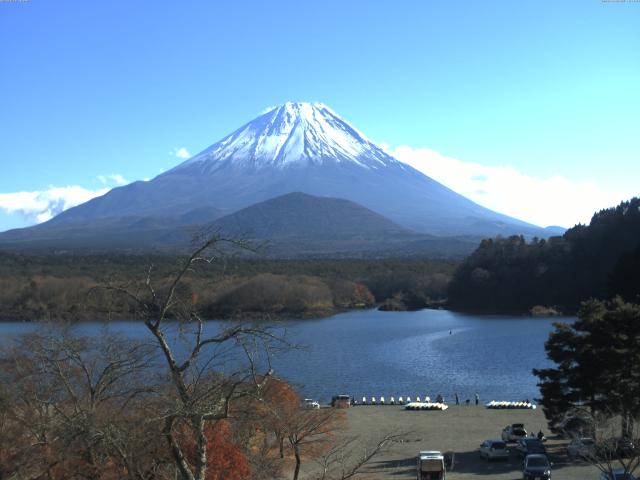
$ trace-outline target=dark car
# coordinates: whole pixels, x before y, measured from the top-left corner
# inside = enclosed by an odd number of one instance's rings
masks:
[[[535,479],[547,480],[551,479],[551,464],[546,455],[540,454],[532,454],[525,457],[523,461],[523,479],[526,480],[537,480]]]
[[[333,407],[342,408],[346,408],[352,405],[353,404],[353,400],[351,396],[349,395],[334,395],[332,398],[331,402],[331,406]]]
[[[631,439],[625,438],[617,438],[615,441],[615,451],[617,456],[623,458],[630,458],[636,454],[636,447]]]
[[[565,438],[586,437],[593,437],[595,433],[595,427],[592,418],[587,415],[580,413],[574,413],[566,418],[559,424],[557,425],[557,429],[560,430]]]
[[[624,469],[620,469],[615,469],[611,472],[613,473],[603,472],[600,477],[600,480],[637,480],[635,476],[630,473],[625,472]]]
[[[637,451],[635,444],[631,439],[625,438],[612,438],[599,443],[597,450],[598,456],[603,459],[624,458],[629,458],[634,456]]]
[[[516,447],[515,447],[521,457],[525,457],[531,454],[540,454],[547,455],[546,449],[542,442],[536,438],[526,437],[528,438],[523,438],[517,441]]]

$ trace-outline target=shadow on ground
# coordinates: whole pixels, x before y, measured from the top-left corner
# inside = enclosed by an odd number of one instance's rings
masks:
[[[416,466],[416,457],[410,457],[410,458],[373,462],[370,466],[369,470],[372,472],[380,471],[384,471],[386,475],[401,476],[413,475],[415,478]]]
[[[494,460],[490,461],[480,458],[478,451],[456,452],[453,461],[453,467],[447,470],[452,474],[457,474],[480,476],[490,478],[500,476],[519,480],[523,477],[521,471],[522,459],[511,445],[511,454],[507,460]],[[416,457],[411,457],[373,462],[369,465],[368,472],[373,473],[384,474],[384,478],[415,478],[416,473]],[[568,467],[575,466],[576,462],[569,460],[563,450],[556,446],[549,446],[549,458],[553,465],[551,471],[556,472]]]
[[[455,454],[455,460],[452,472],[491,477],[491,476],[512,474],[514,479],[522,479],[522,459],[511,445],[511,454],[507,460],[496,460],[488,461],[480,457],[478,451],[459,452]],[[576,465],[576,462],[569,460],[565,453],[558,448],[551,447],[548,451],[550,461],[552,464],[552,472],[556,472],[568,467]]]

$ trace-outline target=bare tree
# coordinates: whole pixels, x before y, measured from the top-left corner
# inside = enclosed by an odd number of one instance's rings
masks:
[[[640,467],[640,448],[637,444],[640,438],[640,432],[637,426],[638,422],[633,422],[634,427],[624,428],[625,436],[620,436],[620,426],[621,420],[620,415],[602,409],[595,413],[591,409],[576,407],[567,413],[567,421],[572,419],[577,420],[584,426],[580,429],[568,432],[571,437],[578,438],[588,436],[593,438],[594,442],[593,446],[583,448],[580,455],[583,459],[611,478],[615,478],[613,474],[614,470],[621,471],[627,474],[632,474]]]
[[[226,243],[244,247],[240,242],[228,241],[215,234],[207,240],[186,259],[166,288],[156,288],[152,279],[153,268],[149,269],[142,290],[126,286],[109,286],[109,290],[125,296],[134,302],[138,314],[160,350],[173,393],[160,414],[163,421],[162,435],[165,439],[180,478],[184,480],[204,480],[207,472],[207,450],[205,429],[206,423],[225,419],[235,414],[233,407],[240,398],[258,396],[272,374],[268,357],[278,340],[266,327],[249,324],[235,323],[222,328],[207,329],[203,321],[194,309],[190,296],[180,294],[181,282],[200,264],[209,264],[218,258],[220,245]],[[194,452],[186,451],[181,439],[185,432],[195,440]],[[180,341],[171,341],[172,332],[176,333],[177,326]],[[264,371],[258,373],[260,366]]]
[[[41,472],[48,478],[98,478],[102,473],[117,470],[120,477],[142,480],[153,477],[163,460],[160,456],[150,454],[155,443],[147,438],[150,428],[149,422],[140,414],[157,393],[148,368],[153,352],[148,345],[112,336],[104,336],[99,339],[76,337],[60,331],[55,331],[48,334],[26,335],[8,352],[2,366],[3,379],[10,386],[8,392],[8,424],[13,425],[13,471]]]
[[[312,455],[322,452],[322,449],[328,447],[331,435],[342,427],[344,423],[344,412],[333,408],[331,409],[299,409],[286,419],[286,434],[290,445],[293,450],[295,461],[295,466],[293,474],[293,480],[298,480],[302,461],[303,452]]]
[[[332,443],[331,448],[319,457],[314,460],[320,466],[320,473],[314,476],[312,480],[347,480],[361,474],[364,468],[371,460],[382,452],[392,443],[401,440],[407,434],[386,434],[379,438],[379,440],[372,442],[363,442],[361,438],[357,437],[345,437],[339,441]]]

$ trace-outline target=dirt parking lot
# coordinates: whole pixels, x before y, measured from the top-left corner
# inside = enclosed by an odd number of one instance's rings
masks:
[[[363,477],[369,479],[416,479],[415,458],[419,450],[455,451],[455,460],[453,468],[447,475],[447,480],[477,480],[482,477],[493,480],[521,479],[520,460],[513,448],[508,461],[489,462],[479,458],[478,447],[483,440],[494,438],[499,439],[502,429],[509,423],[524,423],[527,430],[549,432],[542,410],[491,410],[481,406],[452,406],[444,412],[432,411],[408,411],[399,406],[357,406],[347,410],[349,434],[374,439],[387,432],[410,432],[405,442],[393,444],[390,449],[374,459]],[[599,473],[597,469],[582,462],[569,460],[565,453],[566,440],[551,438],[546,442],[552,464],[552,479],[582,480],[599,479]]]

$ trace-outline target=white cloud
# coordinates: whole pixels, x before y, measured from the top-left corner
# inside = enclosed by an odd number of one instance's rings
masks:
[[[490,209],[542,226],[556,225],[570,227],[577,223],[588,223],[595,212],[603,208],[615,206],[623,200],[627,200],[640,192],[607,191],[591,181],[570,179],[560,176],[553,176],[544,178],[525,175],[510,165],[489,166],[468,162],[445,156],[429,148],[414,148],[402,145],[393,150],[386,149],[391,155],[468,198]]]
[[[267,106],[262,110],[260,114],[263,115],[277,108],[276,106]]]
[[[124,178],[121,174],[113,174],[108,177],[112,180],[119,186],[127,185],[130,182]]]
[[[48,220],[67,209],[85,202],[95,197],[100,196],[111,190],[107,187],[96,190],[89,190],[79,186],[53,187],[52,185],[48,190],[38,191],[7,193],[0,193],[0,209],[9,214],[19,214],[25,217],[25,219],[31,223],[40,223]]]
[[[111,174],[109,175],[98,175],[97,178],[104,186],[110,183],[114,183],[119,186],[122,186],[131,183],[120,174]]]
[[[191,155],[189,151],[184,147],[177,148],[175,147],[174,146],[173,151],[169,152],[169,155],[174,156],[174,155],[179,158],[183,159],[187,159],[191,157]]]

